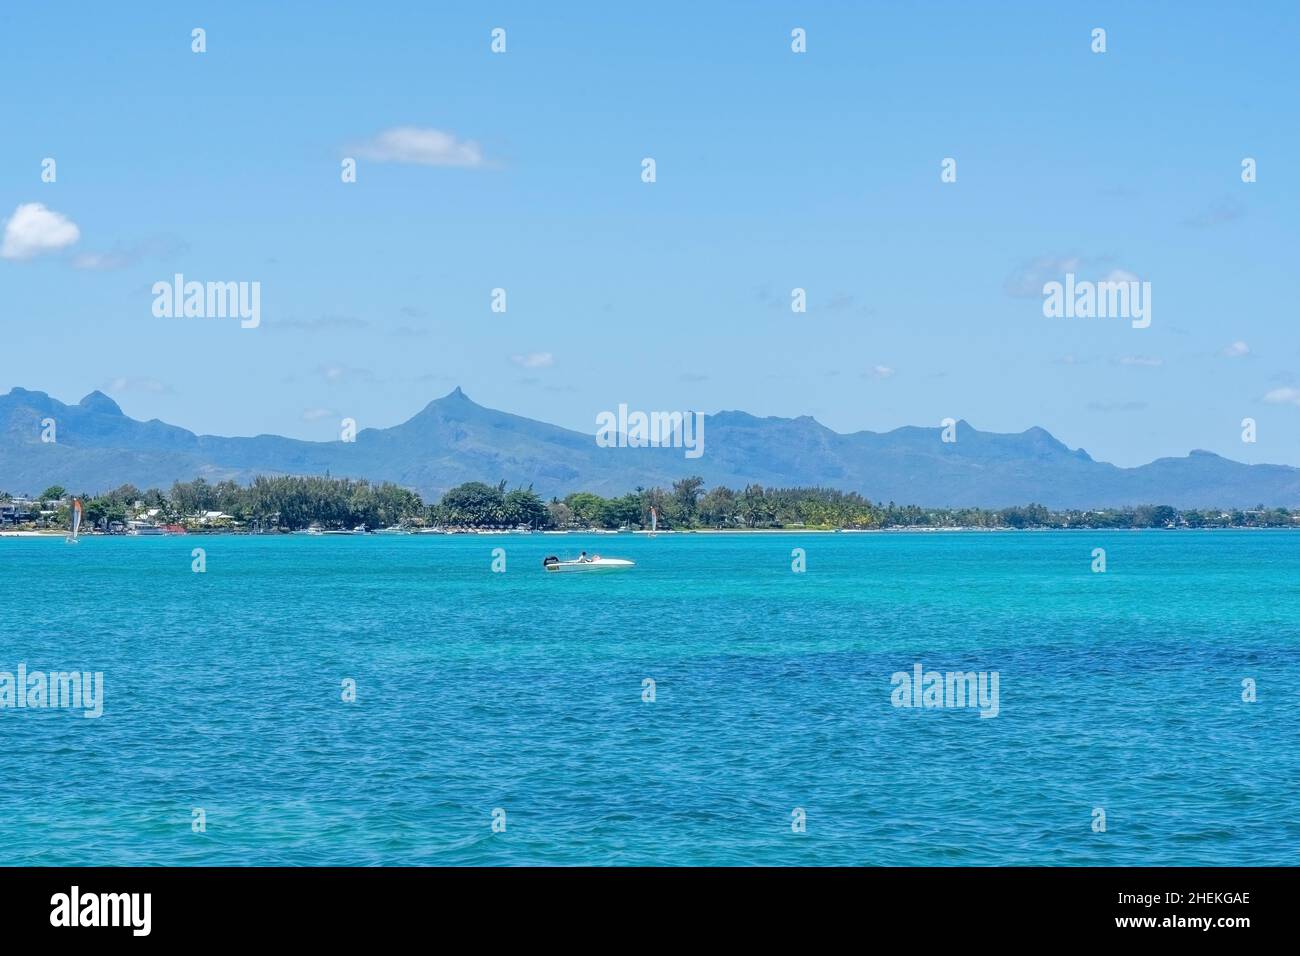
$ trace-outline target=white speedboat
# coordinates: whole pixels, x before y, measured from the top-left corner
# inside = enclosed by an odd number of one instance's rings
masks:
[[[543,560],[543,566],[547,572],[563,573],[587,571],[617,570],[634,567],[634,561],[618,558],[606,558],[596,555],[584,560],[560,561],[556,556],[549,556]]]

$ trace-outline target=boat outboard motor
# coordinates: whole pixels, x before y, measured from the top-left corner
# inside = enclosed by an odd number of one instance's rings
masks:
[[[559,558],[553,555],[551,556],[547,556],[543,561],[543,566],[546,567],[552,564],[559,564]]]

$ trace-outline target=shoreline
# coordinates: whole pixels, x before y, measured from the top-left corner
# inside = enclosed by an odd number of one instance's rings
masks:
[[[1238,532],[1300,532],[1300,527],[1263,527],[1259,526],[1130,528],[1079,527],[1075,528],[1045,527],[1028,528],[963,526],[941,527],[904,527],[866,529],[802,528],[706,529],[620,532],[598,529],[523,532],[491,530],[477,531],[447,531],[434,534],[420,533],[385,534],[372,532],[337,535],[312,535],[308,537],[386,538],[399,537],[463,537],[594,536],[614,538],[632,537],[783,535],[847,535],[979,533],[984,534],[1066,532],[1084,533],[1139,532],[1186,532],[1209,531]],[[110,534],[101,532],[82,533],[78,539],[119,538],[202,538],[213,537],[300,538],[306,536],[296,532],[253,533],[238,531],[218,530],[159,535]],[[66,539],[70,532],[55,530],[0,531],[0,538],[31,538]]]

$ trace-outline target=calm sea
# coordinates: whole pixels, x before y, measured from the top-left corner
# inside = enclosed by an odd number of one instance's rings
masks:
[[[105,675],[102,717],[55,709],[0,709],[0,864],[1298,864],[1300,825],[1293,802],[1300,772],[1300,532],[1191,531],[782,535],[87,538],[74,548],[58,540],[0,539],[0,671],[97,670]],[[998,673],[997,717],[971,707],[901,708],[891,704],[892,674],[922,670]],[[579,548],[636,560],[635,570],[556,576],[541,570],[545,554],[575,555]],[[191,572],[193,547],[206,549],[206,572]],[[1105,549],[1107,572],[1092,573],[1093,548]],[[492,572],[493,548],[505,549],[506,573]],[[794,548],[805,550],[806,572],[792,572]],[[1243,680],[1254,680],[1256,701],[1243,701]],[[345,681],[355,681],[356,701],[343,701]]]

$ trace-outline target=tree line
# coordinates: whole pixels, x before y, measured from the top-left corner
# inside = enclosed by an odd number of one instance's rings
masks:
[[[473,480],[449,489],[436,503],[426,504],[418,493],[392,483],[325,477],[259,476],[246,485],[227,480],[212,484],[203,479],[174,483],[168,491],[125,485],[100,495],[82,495],[85,522],[92,527],[107,527],[150,513],[155,524],[299,531],[312,525],[334,528],[405,526],[409,527],[571,529],[647,529],[655,521],[663,530],[724,529],[1042,528],[1295,527],[1300,513],[1283,508],[1243,510],[1179,509],[1164,505],[1095,510],[1053,510],[1037,504],[1004,508],[933,508],[872,501],[858,493],[826,488],[767,488],[752,484],[738,490],[720,486],[706,490],[700,476],[685,477],[666,488],[639,488],[615,498],[580,491],[546,501],[529,487],[508,489],[505,480],[493,485]],[[40,495],[38,525],[65,527],[69,524],[70,495],[56,485]],[[12,497],[0,493],[0,504]]]

